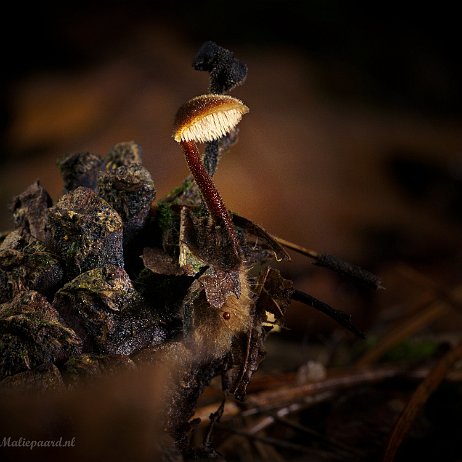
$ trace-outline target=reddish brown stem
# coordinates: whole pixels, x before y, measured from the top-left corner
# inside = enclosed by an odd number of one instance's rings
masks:
[[[240,255],[240,246],[237,239],[236,233],[227,209],[220,195],[211,178],[205,168],[200,157],[196,143],[193,141],[181,141],[181,145],[183,149],[188,166],[202,194],[204,201],[211,215],[219,222],[223,223],[228,233],[229,238],[237,254]]]

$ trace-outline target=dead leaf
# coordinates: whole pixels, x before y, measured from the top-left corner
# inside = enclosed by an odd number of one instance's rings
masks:
[[[231,242],[225,229],[217,225],[208,217],[200,217],[194,216],[190,209],[183,207],[181,211],[180,230],[180,265],[187,268],[191,265],[195,271],[202,261],[202,266],[209,265],[224,271],[232,271],[237,269],[242,263],[240,257],[235,253]],[[195,259],[197,260],[196,264],[190,262]]]
[[[234,271],[226,272],[214,267],[210,267],[198,280],[205,289],[206,298],[208,302],[213,308],[220,309],[224,304],[230,295],[235,295],[238,299],[240,295],[240,288],[239,271]]]
[[[144,247],[143,252],[142,258],[145,267],[155,274],[167,275],[171,275],[176,276],[184,274],[184,271],[180,266],[179,262],[159,248]]]

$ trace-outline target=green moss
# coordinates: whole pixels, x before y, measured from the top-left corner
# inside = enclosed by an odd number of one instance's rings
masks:
[[[174,223],[174,212],[172,211],[171,204],[169,204],[164,201],[159,202],[156,213],[156,222],[158,226],[162,232],[171,229]]]
[[[128,277],[123,269],[113,265],[109,265],[104,267],[89,270],[81,274],[66,284],[60,291],[60,293],[66,292],[70,293],[73,297],[77,296],[77,293],[86,292],[102,297],[107,301],[111,299],[122,301],[136,296],[135,292]]]
[[[427,360],[432,358],[438,350],[440,343],[431,340],[423,339],[412,339],[400,343],[386,353],[382,358],[383,361],[388,362],[399,362],[404,361],[409,362],[422,361]]]
[[[382,355],[379,362],[415,362],[427,360],[433,358],[440,346],[440,342],[428,339],[408,339],[398,344]],[[369,335],[364,342],[358,342],[357,347],[353,349],[353,357],[359,357],[366,353],[369,350],[375,347],[380,340],[378,336]]]
[[[182,184],[173,190],[165,200],[173,199],[177,198],[182,195],[189,192],[194,184],[194,180],[190,177],[189,177],[184,180]]]
[[[200,192],[195,181],[191,177],[187,177],[180,186],[173,190],[166,198],[158,203],[167,203],[176,206],[181,206],[183,205],[191,207],[197,207],[202,201]]]

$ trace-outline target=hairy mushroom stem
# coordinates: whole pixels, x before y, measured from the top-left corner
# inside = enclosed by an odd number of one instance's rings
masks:
[[[205,203],[210,213],[218,222],[222,222],[227,232],[231,242],[238,256],[241,252],[240,247],[234,227],[229,213],[216,187],[204,166],[200,157],[196,143],[193,141],[181,141],[180,143],[183,149],[188,167],[201,192]]]

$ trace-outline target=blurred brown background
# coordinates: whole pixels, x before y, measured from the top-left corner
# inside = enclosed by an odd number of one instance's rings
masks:
[[[54,161],[70,152],[89,151],[104,155],[119,141],[136,140],[145,150],[145,162],[155,181],[161,198],[188,174],[181,151],[171,138],[172,119],[177,108],[188,98],[207,91],[208,76],[192,70],[191,60],[204,40],[213,40],[232,51],[250,67],[246,84],[232,92],[252,109],[241,125],[240,141],[221,163],[215,180],[229,208],[257,222],[271,232],[317,250],[332,253],[381,272],[387,287],[394,287],[393,273],[387,282],[389,264],[404,262],[423,269],[430,276],[458,277],[454,269],[460,268],[462,212],[462,110],[460,40],[456,14],[441,7],[395,7],[389,3],[382,10],[333,0],[298,2],[173,2],[136,1],[68,2],[50,6],[46,2],[10,11],[3,19],[9,24],[2,29],[3,59],[0,116],[0,230],[11,229],[8,202],[38,178],[56,201],[63,187]],[[305,282],[306,261],[296,257],[287,271],[305,288],[339,306],[340,294],[310,270]],[[387,303],[400,298],[396,289],[381,297]]]

